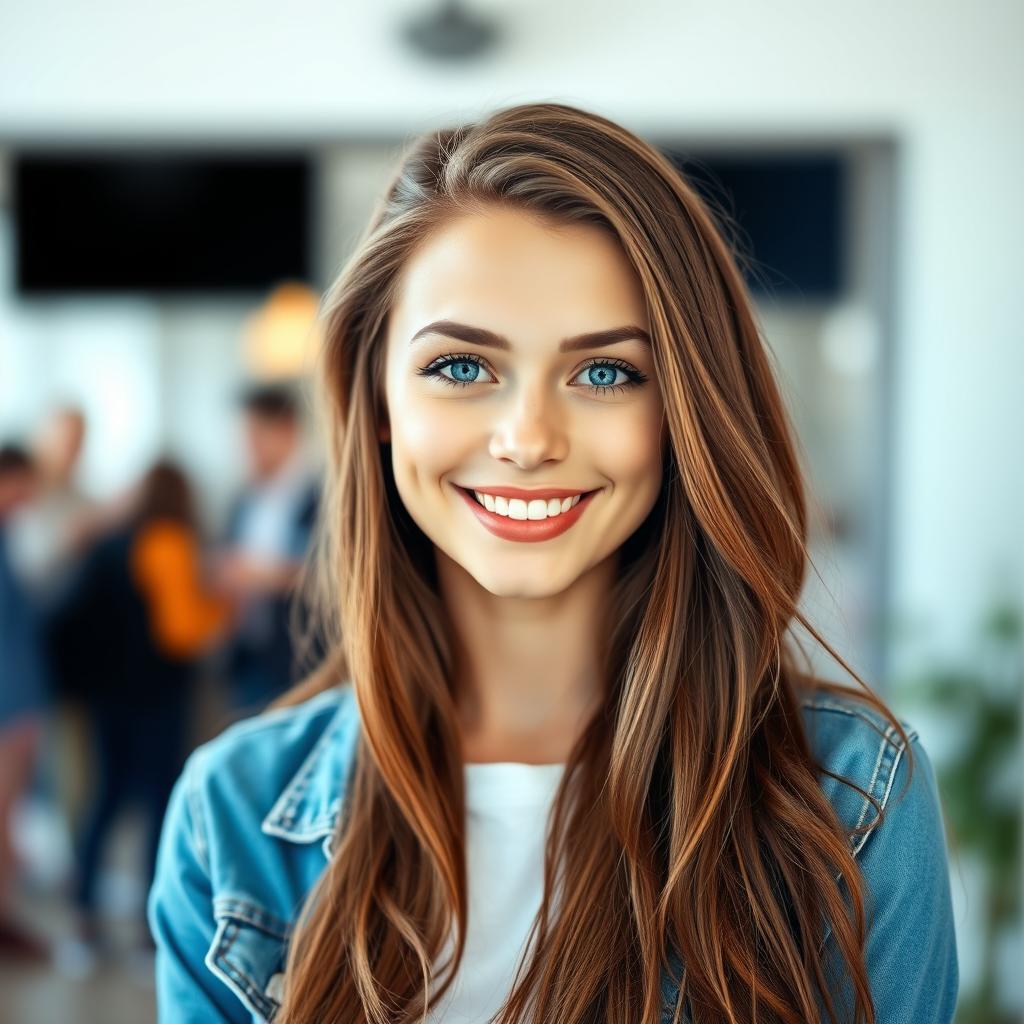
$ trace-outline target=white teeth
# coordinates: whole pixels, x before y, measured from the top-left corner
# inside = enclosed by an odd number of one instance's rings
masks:
[[[479,491],[473,491],[476,500],[491,512],[517,520],[540,520],[561,514],[573,507],[581,500],[581,494],[561,499],[535,499],[528,502],[521,499],[507,499],[501,496],[495,496]]]

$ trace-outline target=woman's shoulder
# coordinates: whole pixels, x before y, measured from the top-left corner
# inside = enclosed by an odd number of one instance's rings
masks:
[[[205,760],[232,761],[256,753],[262,756],[271,753],[301,755],[304,747],[316,741],[323,731],[337,716],[355,712],[355,700],[352,685],[346,682],[340,682],[296,703],[272,706],[261,712],[232,723],[211,739],[196,748],[193,754]]]
[[[352,724],[357,712],[354,691],[350,683],[341,682],[297,703],[272,707],[233,723],[195,749],[189,757],[194,771],[204,774],[225,772],[250,774],[254,770],[269,777],[287,775],[304,761],[330,729]]]
[[[808,738],[817,757],[849,762],[865,755],[876,754],[885,744],[901,751],[906,744],[890,718],[865,695],[849,688],[839,686],[835,689],[798,690],[801,713]],[[918,731],[904,719],[889,711],[903,729],[908,743],[919,743]]]
[[[800,705],[804,726],[814,759],[821,770],[820,784],[848,830],[854,855],[859,854],[872,833],[868,827],[883,812],[904,802],[927,802],[936,798],[934,773],[917,731],[908,721],[894,714],[893,718],[903,730],[903,736],[887,715],[858,692],[842,687],[842,692],[826,689],[800,692]]]
[[[345,681],[294,705],[275,707],[231,725],[214,738],[197,747],[189,757],[181,778],[187,791],[205,806],[207,822],[228,821],[236,827],[244,817],[267,834],[300,826],[326,833],[336,817],[357,736],[358,710],[352,686]]]
[[[276,1010],[284,954],[294,915],[325,869],[357,734],[357,708],[352,687],[343,682],[295,705],[274,708],[231,726],[192,752],[171,797],[163,829],[156,873],[148,902],[148,917],[157,946],[156,977],[162,1021],[169,1014],[176,1020],[270,1020]]]
[[[864,906],[868,928],[865,953],[877,1020],[953,1020],[958,988],[958,967],[946,828],[935,773],[917,730],[904,719],[894,716],[904,734],[879,709],[853,691],[837,693],[820,691],[802,697],[801,708],[814,758],[821,769],[820,784],[846,830],[850,847],[865,883]]]

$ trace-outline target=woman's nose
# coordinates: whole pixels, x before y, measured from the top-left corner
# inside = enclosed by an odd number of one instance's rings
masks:
[[[497,421],[492,434],[489,449],[494,458],[511,460],[526,469],[552,459],[559,460],[567,456],[568,440],[563,417],[554,399],[527,395]]]

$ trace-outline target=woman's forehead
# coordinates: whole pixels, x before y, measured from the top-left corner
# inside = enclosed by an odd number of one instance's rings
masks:
[[[392,317],[393,328],[408,342],[426,323],[442,318],[481,326],[509,337],[513,341],[538,331],[549,339],[633,323],[646,327],[646,307],[640,282],[616,240],[594,225],[579,224],[551,227],[517,211],[499,210],[495,212],[467,214],[443,225],[413,253],[403,273]]]

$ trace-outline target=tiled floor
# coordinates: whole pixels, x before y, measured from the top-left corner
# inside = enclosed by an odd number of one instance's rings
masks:
[[[90,972],[72,970],[67,955],[67,940],[71,932],[72,916],[66,900],[57,892],[40,889],[20,893],[19,917],[55,951],[53,966],[27,966],[22,963],[0,960],[0,1024],[145,1024],[156,1020],[153,978],[153,956],[138,943],[140,890],[137,878],[129,869],[139,846],[130,824],[113,837],[112,863],[103,887],[112,896],[104,920],[107,950]]]
[[[0,963],[0,1024],[140,1024],[156,1020],[150,967],[148,971],[133,970],[128,965],[106,966],[87,980],[74,980],[47,969],[27,969]]]
[[[140,823],[128,811],[113,830],[105,856],[105,870],[99,886],[110,953],[85,977],[67,969],[67,957],[54,958],[65,966],[29,967],[0,959],[0,1024],[147,1024],[156,1020],[152,954],[139,951],[137,927],[141,924],[144,884],[139,878],[142,838]],[[21,918],[57,951],[71,933],[71,912],[59,889],[66,882],[68,851],[54,853],[67,845],[58,822],[65,820],[48,803],[42,808],[29,800],[29,812],[20,816],[22,853],[27,879],[19,897]],[[42,775],[48,780],[46,788],[74,798],[69,802],[80,805],[92,775],[81,723],[73,716],[54,721],[40,757]],[[213,685],[198,689],[194,744],[215,734],[227,721],[222,693]]]

